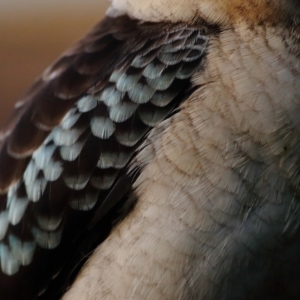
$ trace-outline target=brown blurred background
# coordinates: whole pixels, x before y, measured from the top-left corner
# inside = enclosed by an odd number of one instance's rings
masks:
[[[105,0],[0,0],[0,126],[4,123],[14,104],[24,93],[32,83],[35,78],[40,75],[42,71],[68,47],[87,32],[87,31],[103,17],[108,4]]]

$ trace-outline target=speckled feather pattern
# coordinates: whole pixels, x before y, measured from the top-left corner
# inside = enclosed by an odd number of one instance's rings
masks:
[[[161,0],[157,1],[113,0],[106,19],[48,69],[17,106],[2,135],[0,157],[0,230],[1,297],[5,299],[33,298],[56,299],[68,285],[75,266],[94,248],[90,245],[98,246],[63,299],[153,300],[160,299],[210,300],[253,299],[298,299],[300,292],[298,285],[300,274],[299,196],[300,64],[299,4],[297,0],[186,0]],[[63,287],[55,285],[59,278],[65,280]],[[76,262],[68,269],[68,262]]]
[[[131,188],[130,184],[125,187],[119,183],[126,170],[128,164],[147,132],[168,116],[174,109],[190,85],[190,77],[203,66],[208,40],[205,26],[192,27],[184,24],[141,24],[126,17],[121,17],[114,19],[108,17],[93,30],[88,36],[67,52],[53,65],[47,69],[21,102],[17,104],[15,113],[3,131],[0,155],[0,194],[1,200],[0,223],[0,257],[1,273],[0,277],[1,295],[6,299],[14,298],[30,299],[43,291],[54,274],[58,273],[79,233],[83,233],[92,218],[97,223],[97,216],[103,215],[121,199],[125,192]],[[23,282],[16,291],[15,283],[22,278]],[[112,201],[112,193],[118,194]],[[121,187],[124,191],[116,193]]]
[[[300,247],[299,232],[300,206],[299,202],[300,90],[299,35],[283,28],[262,25],[254,28],[245,22],[234,28],[222,31],[219,35],[211,36],[206,68],[194,75],[193,82],[200,86],[180,108],[179,112],[156,127],[141,147],[141,151],[132,163],[132,168],[142,167],[143,171],[134,185],[139,200],[135,208],[123,222],[119,223],[106,241],[99,246],[78,277],[77,281],[63,299],[109,299],[113,300],[138,299],[152,300],[157,299],[219,299],[298,299],[300,271],[299,254]]]

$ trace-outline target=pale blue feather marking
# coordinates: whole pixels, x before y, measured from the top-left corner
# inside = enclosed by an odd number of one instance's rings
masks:
[[[20,186],[20,182],[18,182],[16,183],[11,186],[10,187],[7,194],[7,206],[8,208],[10,204],[12,199],[15,197],[15,194],[18,189]]]
[[[97,163],[97,167],[103,169],[107,169],[114,166],[115,163],[117,159],[117,153],[113,152],[111,153],[101,153],[99,159]]]
[[[187,50],[180,51],[175,53],[159,53],[157,57],[161,62],[169,66],[177,64],[184,60],[190,52],[191,51],[187,49]]]
[[[99,96],[99,100],[103,101],[107,101],[110,97],[111,95],[116,89],[114,84],[111,84],[102,91]]]
[[[95,176],[91,177],[90,182],[92,186],[98,189],[105,190],[109,189],[111,187],[115,180],[119,172],[118,170],[115,170],[115,172],[111,174],[104,174],[101,176]]]
[[[116,90],[117,89],[113,86],[106,88],[102,91],[102,92],[99,97],[99,100],[106,104],[107,106],[111,106],[116,104],[120,102],[123,98],[125,94],[126,93]]]
[[[68,130],[69,129],[77,122],[81,115],[77,110],[76,108],[72,108],[64,117],[60,125],[64,130]]]
[[[196,42],[199,37],[198,34],[196,37],[195,34],[192,34],[186,41],[184,46],[186,47],[184,48],[193,48],[197,46],[195,44]],[[202,38],[203,40],[203,37]]]
[[[187,37],[184,37],[184,38],[176,40],[176,41],[169,44],[167,44],[161,47],[160,52],[161,53],[174,53],[184,49],[187,45],[186,44]]]
[[[159,91],[155,93],[151,99],[150,102],[156,106],[161,107],[163,107],[169,104],[178,94],[178,92],[176,91],[172,93],[173,92],[164,91],[166,92],[159,92]]]
[[[65,176],[64,179],[64,183],[65,181],[66,186],[74,190],[81,190],[85,188],[90,178],[90,174],[79,174],[81,175],[74,177],[76,176],[70,176],[70,177]]]
[[[37,175],[40,170],[35,163],[35,161],[33,160],[31,160],[26,169],[23,176],[24,181],[25,185],[26,186],[30,187],[36,179]]]
[[[176,29],[174,30],[169,32],[168,41],[168,43],[173,43],[174,41],[181,40],[187,38],[192,34],[194,30],[186,28],[187,29],[181,30],[183,29],[177,30]]]
[[[156,56],[156,52],[155,51],[152,53],[148,53],[141,56],[140,55],[135,57],[131,64],[131,66],[138,68],[142,68],[148,65]]]
[[[12,254],[8,246],[1,243],[0,246],[0,255],[1,269],[4,274],[11,276],[17,273],[19,269],[20,266],[18,261]]]
[[[69,146],[75,143],[83,132],[84,132],[85,128],[84,127],[80,128],[73,128],[69,130],[64,130],[60,127],[56,127],[52,132],[53,138],[54,143],[58,146]]]
[[[28,199],[34,202],[38,201],[46,188],[47,182],[44,178],[37,178],[37,176],[40,170],[36,165],[34,160],[31,160],[26,169],[23,176],[26,190],[28,197]]]
[[[118,169],[124,168],[128,162],[132,155],[132,152],[124,152],[120,151],[122,152],[113,152],[101,153],[99,159],[97,163],[97,167],[103,169],[111,168],[112,167]]]
[[[125,152],[121,151],[122,152],[118,152],[118,154],[117,159],[115,163],[114,168],[119,169],[121,169],[125,167],[129,161],[132,156],[133,152],[134,151],[129,152]]]
[[[165,64],[158,62],[157,63],[151,62],[151,63],[147,65],[147,66],[143,71],[143,75],[148,78],[150,79],[154,79],[159,77],[166,68],[167,67]]]
[[[181,60],[185,62],[190,62],[194,61],[198,59],[203,55],[204,49],[199,50],[195,48],[196,49],[191,49],[188,56],[185,57]]]
[[[197,50],[201,52],[201,55],[203,55],[203,53],[206,49],[206,46],[207,42],[205,40],[204,44],[205,46],[201,45],[203,44],[200,45],[196,45],[196,44],[189,48],[192,50]]]
[[[146,78],[147,83],[154,89],[156,90],[163,91],[169,88],[174,80],[176,76],[176,72],[172,73],[162,74],[160,77],[153,79]]]
[[[72,199],[69,203],[70,207],[74,209],[74,210],[87,211],[91,210],[96,205],[100,191],[98,190],[94,190],[92,191],[85,191],[85,193],[84,197],[76,198]]]
[[[44,141],[43,144],[43,145],[47,145],[49,143],[53,141],[53,131],[51,131]]]
[[[126,92],[133,88],[133,87],[138,81],[142,76],[142,74],[131,75],[127,75],[126,73],[120,76],[117,81],[116,84],[117,89],[121,92]]]
[[[80,112],[84,113],[90,111],[96,107],[98,102],[96,98],[91,96],[86,96],[82,98],[77,102],[77,107]]]
[[[128,93],[129,98],[134,102],[139,104],[143,104],[148,102],[154,94],[156,90],[146,84],[141,83],[137,83]]]
[[[107,139],[110,137],[111,137],[115,130],[115,125],[113,121],[107,117],[99,116],[93,116],[91,122],[91,130],[94,135],[102,139]]]
[[[48,167],[52,159],[52,158],[54,151],[58,148],[54,145],[47,145],[49,146],[44,145],[39,148],[33,153],[33,158],[35,161],[36,166],[40,169],[43,169]]]
[[[21,265],[25,266],[30,264],[32,260],[35,250],[36,246],[35,242],[23,242],[15,236],[11,235],[9,237],[9,245],[11,249],[11,252]]]
[[[40,179],[36,179],[33,183],[29,185],[25,185],[26,190],[28,197],[28,199],[34,202],[37,202],[41,197],[45,190],[47,184],[47,180],[46,180],[43,178],[38,178]]]
[[[54,181],[58,179],[61,175],[63,171],[63,167],[61,162],[57,161],[58,162],[54,162],[52,159],[49,163],[48,167],[46,167],[43,169],[43,173],[46,180],[50,181]]]
[[[82,141],[78,141],[74,144],[70,146],[64,146],[60,147],[60,154],[62,159],[66,161],[73,161],[76,159],[77,159],[81,152],[86,141],[86,139]]]
[[[141,120],[144,124],[150,126],[150,127],[154,127],[155,126],[165,118],[170,112],[170,108],[168,107],[164,108],[158,109],[151,113],[150,112],[143,110],[139,110],[138,113]]]
[[[7,210],[0,212],[0,240],[2,240],[5,236],[6,235],[9,223],[8,212]]]
[[[13,225],[17,225],[21,220],[24,215],[26,209],[28,205],[28,199],[26,198],[17,198],[15,195],[11,200],[8,211],[8,216],[9,222]]]
[[[123,122],[130,118],[134,113],[136,110],[138,106],[136,103],[128,102],[122,102],[120,103],[110,107],[109,110],[109,115],[112,120],[118,123]]]
[[[143,56],[136,56],[133,61],[132,60],[131,66],[138,68],[139,68],[143,67],[147,65],[147,63],[144,58]]]
[[[59,245],[61,238],[62,231],[58,231],[52,232],[54,231],[48,232],[50,231],[44,231],[36,227],[33,227],[31,231],[37,244],[42,248],[47,249],[53,249],[55,248]]]
[[[130,132],[124,132],[120,131],[115,134],[115,136],[119,143],[122,145],[130,147],[134,146],[144,135],[148,130],[148,128],[136,128],[138,129],[132,128]]]
[[[37,215],[36,219],[39,226],[42,230],[49,231],[56,231],[61,223],[63,217],[63,213],[59,214],[61,215],[57,215],[57,214],[50,217],[50,216]]]
[[[184,66],[183,64],[181,68],[176,75],[176,79],[177,78],[181,80],[184,80],[190,78],[195,72],[199,67],[199,64],[195,63],[196,62],[192,62],[188,64],[190,65],[184,64]]]
[[[110,82],[117,82],[120,77],[122,76],[122,72],[118,71],[114,71],[111,75],[109,79]]]

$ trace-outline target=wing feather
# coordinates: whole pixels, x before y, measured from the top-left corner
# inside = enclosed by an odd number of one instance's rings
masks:
[[[128,172],[128,166],[138,147],[148,131],[166,118],[183,99],[190,86],[191,76],[203,66],[208,42],[207,27],[203,25],[193,27],[186,24],[142,23],[123,16],[114,19],[108,17],[100,23],[82,40],[69,50],[49,68],[28,92],[3,130],[0,154],[0,278],[1,294],[6,299],[32,299],[45,290],[54,274],[60,271],[76,241],[96,224],[102,224],[99,236],[106,236],[118,217],[117,213],[110,212],[114,206],[124,202],[133,180]]]

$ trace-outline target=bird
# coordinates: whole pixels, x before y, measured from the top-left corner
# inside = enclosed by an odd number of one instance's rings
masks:
[[[47,68],[18,103],[1,131],[0,150],[0,299],[53,299],[158,300],[299,299],[300,259],[300,169],[300,1],[291,0],[112,0],[105,17],[84,37]]]

